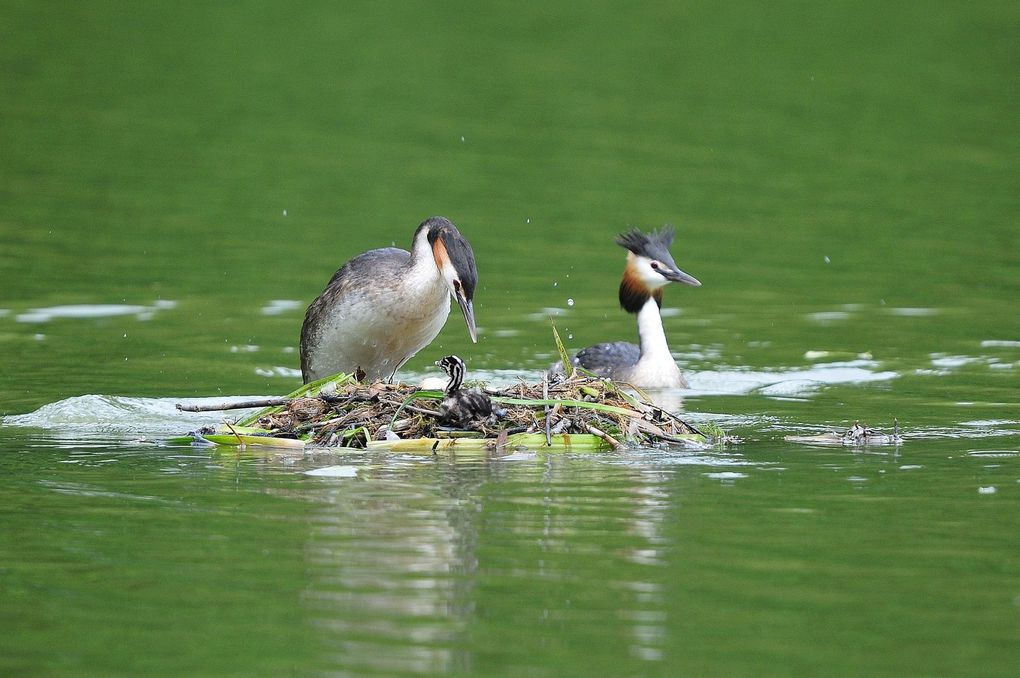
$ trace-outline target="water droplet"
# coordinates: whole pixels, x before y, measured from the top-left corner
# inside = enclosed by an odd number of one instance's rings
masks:
[[[285,208],[282,212],[282,215],[286,217],[287,215],[288,217],[288,212]]]
[[[529,224],[530,224],[530,218],[526,218],[526,223]]]
[[[574,305],[574,301],[572,298],[568,298],[567,301],[567,305],[571,307]]]
[[[553,287],[557,287],[558,286],[558,282],[554,282],[553,285]]]
[[[465,138],[466,137],[462,136],[460,138],[461,143],[463,143],[465,142]]]
[[[573,334],[571,333],[568,334],[568,339],[573,339]]]
[[[827,265],[828,264],[830,263],[830,259],[828,255],[824,256],[824,261]]]

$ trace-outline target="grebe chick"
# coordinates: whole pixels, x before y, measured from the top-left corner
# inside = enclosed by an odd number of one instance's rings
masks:
[[[461,308],[472,343],[477,341],[472,298],[477,284],[477,272],[472,248],[453,223],[443,217],[432,217],[420,223],[413,237],[411,251],[390,247],[367,251],[346,262],[333,276],[324,290],[308,307],[301,330],[300,351],[302,375],[305,383],[341,372],[360,374],[369,380],[390,379],[405,362],[436,337],[448,318],[451,295]]]
[[[445,392],[445,397],[440,406],[440,422],[446,425],[457,428],[466,428],[474,422],[490,418],[493,414],[492,402],[490,398],[476,390],[462,390],[461,386],[463,382],[465,371],[465,364],[458,356],[450,355],[435,362],[449,377]]]
[[[626,342],[601,343],[581,350],[573,359],[574,364],[599,375],[644,388],[687,388],[688,384],[672,357],[666,340],[660,313],[663,289],[670,281],[698,287],[701,282],[679,269],[669,251],[674,235],[673,229],[668,226],[648,234],[633,229],[618,236],[615,242],[629,251],[619,290],[620,306],[630,313],[636,314],[640,345]]]

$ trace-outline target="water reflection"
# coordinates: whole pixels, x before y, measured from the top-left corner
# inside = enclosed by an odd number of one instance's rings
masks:
[[[357,479],[309,479],[322,485],[315,495],[322,505],[314,514],[306,554],[310,585],[305,601],[318,628],[324,630],[329,662],[342,671],[441,672],[456,670],[484,671],[489,664],[529,666],[534,643],[515,643],[513,636],[549,632],[559,644],[595,647],[592,658],[605,651],[642,660],[662,659],[664,640],[663,573],[665,541],[662,528],[672,501],[661,471],[608,465],[585,459],[536,456],[515,461],[434,459],[359,466]]]
[[[471,525],[477,502],[463,497],[484,481],[483,468],[448,466],[449,479],[436,474],[437,464],[428,461],[404,463],[396,467],[361,467],[358,482],[328,482],[318,496],[323,506],[312,516],[311,538],[305,551],[312,585],[306,599],[316,625],[327,632],[327,650],[332,662],[348,670],[372,668],[377,670],[427,672],[446,670],[457,664],[454,642],[470,609],[465,592],[469,575],[474,568],[473,547],[477,532]]]

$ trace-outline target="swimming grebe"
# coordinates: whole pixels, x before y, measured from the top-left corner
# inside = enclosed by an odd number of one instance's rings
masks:
[[[634,228],[618,236],[615,242],[629,251],[619,291],[619,303],[627,312],[637,314],[640,346],[626,342],[601,343],[581,350],[573,359],[574,364],[597,374],[639,387],[650,388],[664,387],[687,388],[688,384],[671,355],[664,332],[660,314],[663,288],[672,281],[699,287],[701,282],[679,269],[668,251],[675,235],[671,227],[664,227],[647,235]]]
[[[367,380],[391,379],[398,368],[436,337],[448,318],[451,295],[461,307],[472,342],[477,341],[472,298],[478,281],[473,249],[453,223],[443,217],[432,217],[420,223],[413,237],[411,252],[391,247],[366,251],[344,264],[333,276],[324,290],[308,307],[301,330],[300,349],[302,375],[305,383],[341,372],[362,373]]]
[[[461,389],[465,372],[465,364],[458,356],[450,355],[435,362],[450,378],[445,389],[445,397],[440,406],[440,422],[452,427],[465,428],[474,422],[487,419],[494,414],[491,399],[487,396],[475,390],[469,391]]]

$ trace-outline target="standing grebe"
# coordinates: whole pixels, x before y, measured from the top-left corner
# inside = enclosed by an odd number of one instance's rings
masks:
[[[450,378],[445,389],[445,396],[440,407],[440,422],[456,428],[465,428],[475,421],[488,419],[493,413],[492,401],[489,397],[475,390],[469,391],[461,390],[465,372],[465,364],[458,356],[450,355],[435,362]]]
[[[357,374],[363,372],[366,380],[391,379],[399,367],[436,337],[448,318],[451,296],[457,301],[464,316],[472,343],[477,341],[473,307],[473,296],[477,282],[477,271],[472,248],[452,222],[443,217],[431,217],[420,224],[414,234],[411,252],[392,247],[370,250],[351,259],[335,273],[324,290],[308,307],[301,330],[300,349],[302,375],[305,383],[341,372]]]
[[[664,387],[687,388],[688,384],[672,357],[666,339],[660,315],[663,288],[671,281],[699,287],[701,282],[679,269],[668,251],[675,235],[671,227],[664,227],[658,231],[646,234],[634,229],[618,236],[615,242],[628,250],[627,261],[619,290],[619,303],[627,312],[637,314],[637,320],[640,346],[626,342],[601,343],[581,350],[573,359],[574,364],[599,375],[640,387],[651,388]]]

